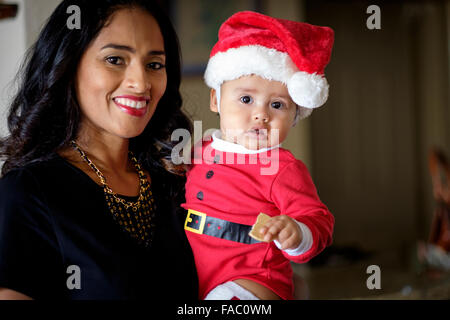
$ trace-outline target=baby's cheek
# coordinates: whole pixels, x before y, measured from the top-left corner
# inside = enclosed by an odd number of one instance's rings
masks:
[[[288,130],[284,131],[283,131],[276,129],[272,130],[271,129],[270,139],[271,145],[274,146],[279,144],[283,142],[287,137]]]

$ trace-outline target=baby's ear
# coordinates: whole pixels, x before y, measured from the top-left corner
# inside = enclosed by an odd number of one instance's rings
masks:
[[[217,98],[216,91],[215,89],[211,89],[210,94],[210,110],[217,113],[218,111]]]

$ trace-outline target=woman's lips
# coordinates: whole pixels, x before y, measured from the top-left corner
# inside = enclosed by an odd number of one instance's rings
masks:
[[[145,97],[129,96],[120,96],[113,99],[114,103],[124,112],[132,116],[141,117],[145,115],[147,111],[150,98]]]
[[[148,96],[139,96],[125,95],[121,95],[123,96],[118,96],[113,99],[127,99],[135,101],[149,101],[150,99],[150,97]]]

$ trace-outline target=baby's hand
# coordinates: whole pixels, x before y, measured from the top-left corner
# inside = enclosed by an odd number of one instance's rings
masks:
[[[298,247],[302,241],[303,237],[301,230],[299,226],[294,219],[286,215],[280,215],[273,217],[267,221],[265,225],[261,228],[260,233],[264,236],[264,240],[269,242],[273,240],[277,240],[281,245],[282,250],[290,249],[294,249]]]

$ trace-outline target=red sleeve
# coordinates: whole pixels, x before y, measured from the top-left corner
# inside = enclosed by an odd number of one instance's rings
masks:
[[[290,260],[297,263],[305,263],[318,254],[326,247],[332,243],[332,235],[334,224],[334,217],[325,205],[321,201],[318,196],[315,186],[305,165],[301,161],[297,160],[282,169],[274,181],[272,186],[271,193],[272,200],[280,210],[281,214],[285,214],[306,225],[311,231],[313,239],[312,247],[306,252],[298,256],[289,256],[283,250],[283,254]]]

